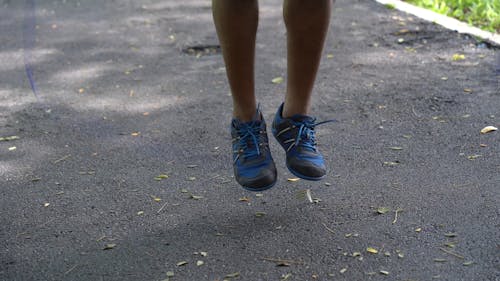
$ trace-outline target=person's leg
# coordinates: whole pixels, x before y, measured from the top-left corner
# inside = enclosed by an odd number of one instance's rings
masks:
[[[325,122],[316,123],[316,119],[308,115],[312,91],[320,61],[324,43],[329,23],[332,0],[285,0],[283,10],[286,28],[287,28],[288,70],[287,90],[284,104],[279,107],[273,122],[273,134],[286,152],[286,165],[293,174],[301,178],[309,180],[319,180],[325,177],[327,169],[322,154],[316,149],[315,126]]]
[[[261,113],[256,107],[254,88],[254,62],[255,44],[258,21],[258,0],[212,0],[213,16],[223,55],[233,99],[233,118],[231,126],[233,157],[233,167],[236,181],[246,189],[252,191],[262,191],[272,187],[277,182],[277,175],[276,168],[269,149],[266,125]]]
[[[287,89],[283,112],[283,117],[289,117],[295,114],[307,115],[309,111],[310,101],[312,91],[320,61],[330,19],[332,0],[285,0],[283,7],[283,14],[287,32],[287,58],[288,62],[287,81]]]
[[[249,121],[255,117],[256,107],[254,88],[254,59],[256,34],[258,23],[258,0],[212,0],[212,4],[213,16],[224,59],[228,78],[233,98],[233,116],[243,121]]]

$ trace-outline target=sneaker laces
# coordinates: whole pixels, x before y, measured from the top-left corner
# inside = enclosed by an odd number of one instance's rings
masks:
[[[243,158],[245,159],[257,157],[261,154],[260,147],[261,146],[260,141],[260,136],[262,132],[258,121],[254,121],[249,123],[241,123],[237,129],[236,129],[238,136],[235,140],[237,139],[238,143],[239,150],[233,151],[238,154],[234,161],[235,163],[243,151]]]
[[[288,149],[289,150],[294,146],[300,146],[313,151],[316,152],[316,147],[317,143],[315,137],[315,127],[324,124],[329,123],[337,121],[333,119],[315,123],[316,119],[311,117],[310,119],[306,119],[299,121],[293,121],[294,126],[298,128],[298,132],[293,146],[292,144]]]

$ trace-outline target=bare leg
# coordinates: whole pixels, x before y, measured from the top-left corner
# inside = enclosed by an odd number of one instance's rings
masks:
[[[221,46],[226,67],[227,74],[233,98],[233,116],[243,121],[249,121],[253,119],[256,111],[256,105],[254,88],[254,65],[256,33],[258,24],[258,0],[212,0],[213,17]]]
[[[283,8],[284,19],[287,30],[287,44],[288,52],[287,56],[288,64],[288,72],[287,89],[283,113],[283,117],[289,117],[295,114],[300,114],[307,115],[309,110],[311,95],[320,61],[324,43],[328,29],[330,19],[332,0],[285,0]]]

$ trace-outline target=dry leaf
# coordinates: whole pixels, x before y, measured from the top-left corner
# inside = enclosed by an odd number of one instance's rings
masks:
[[[188,264],[188,262],[186,261],[183,261],[179,262],[175,265],[179,266],[183,266]]]
[[[418,227],[420,228],[416,228],[415,231],[416,232],[421,232],[422,230],[422,228]]]
[[[476,155],[471,155],[467,157],[469,160],[474,160],[482,156],[483,155],[474,154]]]
[[[154,179],[158,181],[160,181],[164,179],[166,179],[170,176],[163,174],[159,174],[161,175],[156,176]]]
[[[241,275],[240,274],[239,272],[235,272],[235,273],[228,274],[224,277],[227,278],[235,278]]]
[[[369,247],[365,250],[368,250],[366,251],[373,254],[377,254],[378,252],[378,250],[374,248],[370,247]]]
[[[497,131],[498,129],[497,127],[491,126],[486,126],[488,127],[484,127],[481,131],[480,130],[481,134],[485,134],[490,132]]]
[[[168,271],[167,273],[166,271],[166,276],[169,277],[174,277],[175,275],[176,274],[172,271]]]
[[[380,274],[387,275],[389,275],[389,272],[384,270],[380,270]]]
[[[200,200],[204,198],[203,196],[198,196],[191,194],[190,197],[190,199],[196,200]]]
[[[204,261],[198,260],[196,263],[197,266],[201,266],[204,265]]]
[[[262,217],[266,215],[266,213],[264,212],[256,212],[255,215],[257,217]]]
[[[279,84],[283,82],[284,81],[283,77],[276,77],[272,79],[272,83],[277,84]]]
[[[116,244],[108,244],[102,249],[105,250],[110,250],[116,247]]]
[[[456,53],[457,54],[453,54],[452,59],[454,61],[464,60],[465,59],[465,55],[464,54],[460,54]]]
[[[389,147],[389,149],[394,150],[400,151],[398,150],[403,150],[403,148],[401,147],[396,146],[392,147]]]
[[[11,141],[21,139],[17,136],[11,136],[7,137],[0,137],[0,141]]]
[[[342,268],[340,271],[341,274],[345,273],[347,270],[347,268]]]
[[[380,214],[385,214],[391,210],[389,207],[380,207],[377,209],[377,213]]]
[[[300,180],[299,178],[288,178],[287,181],[292,182],[296,182]]]

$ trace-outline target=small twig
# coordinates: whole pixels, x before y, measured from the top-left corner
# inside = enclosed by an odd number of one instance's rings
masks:
[[[101,237],[96,240],[96,242],[100,242],[101,241],[107,237],[106,235],[105,235]]]
[[[396,208],[395,215],[394,219],[392,223],[393,224],[395,224],[397,222],[398,218],[398,214],[401,210],[402,212],[402,210],[398,208],[397,210]]]
[[[301,261],[288,260],[272,258],[262,258],[263,260],[272,262],[276,263],[291,264],[299,264],[301,265],[305,263]]]
[[[324,223],[321,224],[330,232],[333,233],[336,233]]]
[[[464,258],[465,260],[464,256],[461,255],[451,251],[447,250],[443,248],[438,248],[442,251],[446,253],[456,257],[463,260]]]
[[[64,275],[67,275],[75,269],[78,265],[79,264],[75,264],[74,266],[69,269],[69,270],[64,273]]]
[[[53,163],[56,164],[65,160],[71,157],[71,154],[67,154],[69,155],[66,155],[59,159],[54,161]]]
[[[163,204],[161,208],[157,211],[157,215],[158,214],[165,208],[168,203],[164,203],[166,204]]]
[[[417,118],[421,118],[421,115],[418,114],[413,106],[412,107],[412,111]]]
[[[312,203],[313,203],[313,201],[310,189],[307,189],[306,192],[306,196],[309,202]]]

